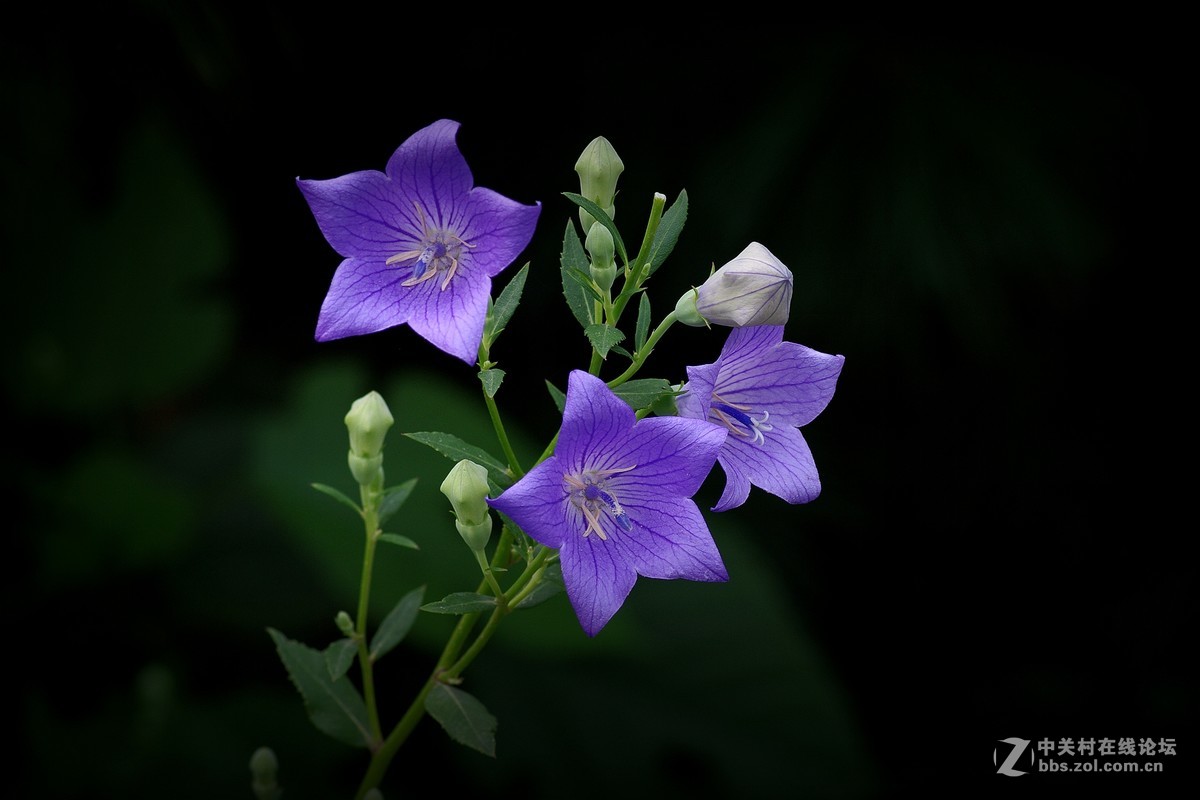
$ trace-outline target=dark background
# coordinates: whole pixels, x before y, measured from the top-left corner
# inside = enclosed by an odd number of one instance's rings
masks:
[[[337,636],[332,615],[355,604],[360,535],[352,516],[306,486],[316,480],[350,490],[341,417],[354,397],[378,388],[398,418],[387,449],[389,478],[421,477],[403,528],[423,549],[381,554],[374,594],[379,619],[400,595],[424,581],[430,598],[473,586],[477,576],[435,490],[450,463],[399,434],[441,428],[494,450],[473,372],[404,328],[318,346],[311,335],[337,257],[324,242],[293,181],[379,168],[410,133],[443,116],[463,122],[458,141],[480,185],[542,207],[525,302],[492,355],[509,374],[498,397],[523,457],[531,460],[558,426],[544,383],[586,363],[586,345],[560,297],[557,266],[578,153],[596,134],[608,136],[626,163],[615,221],[637,243],[652,192],[690,195],[689,227],[650,291],[656,314],[753,239],[765,243],[796,275],[788,338],[847,358],[834,402],[806,431],[825,484],[818,501],[793,508],[756,490],[741,510],[709,518],[733,579],[723,586],[642,581],[611,625],[588,641],[562,599],[514,618],[467,675],[467,687],[500,718],[496,761],[455,745],[426,720],[388,776],[387,796],[417,796],[431,773],[451,795],[481,789],[537,797],[612,795],[877,797],[927,790],[1006,795],[1122,787],[1152,797],[1195,779],[1194,562],[1183,555],[1192,524],[1177,519],[1191,471],[1174,308],[1182,296],[1163,186],[1173,180],[1159,116],[1168,48],[1127,28],[1100,35],[1013,36],[990,28],[943,35],[820,23],[797,30],[712,29],[665,36],[630,18],[537,35],[524,28],[461,27],[458,13],[435,21],[201,4],[136,3],[2,34],[4,315],[9,509],[9,715],[21,733],[12,776],[24,797],[249,797],[247,759],[260,744],[276,749],[287,798],[351,796],[366,758],[311,728],[264,631],[268,625],[319,648]],[[1175,737],[1164,775],[996,776],[997,739]],[[383,715],[393,721],[429,666],[450,622],[423,616],[407,646],[380,664]],[[724,333],[674,328],[646,371],[679,381],[685,365],[712,362]],[[697,499],[711,506],[723,485],[718,472]]]

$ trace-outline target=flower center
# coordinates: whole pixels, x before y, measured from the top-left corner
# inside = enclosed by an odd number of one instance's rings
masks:
[[[746,438],[758,444],[766,442],[762,433],[773,430],[773,426],[768,423],[769,413],[764,411],[761,417],[757,418],[752,415],[750,406],[731,403],[723,399],[714,392],[712,396],[713,401],[709,413],[734,434]]]
[[[608,540],[600,524],[602,512],[612,517],[615,522],[625,532],[632,531],[632,522],[621,506],[607,480],[610,475],[626,472],[635,468],[635,465],[626,468],[603,470],[586,470],[576,475],[564,475],[564,482],[572,504],[580,509],[588,523],[582,535],[586,538],[590,533],[595,532],[601,540]]]
[[[402,286],[414,286],[434,278],[440,272],[445,274],[439,289],[446,290],[457,271],[462,249],[475,247],[449,229],[440,229],[429,226],[421,206],[414,201],[421,224],[421,233],[415,248],[392,255],[386,260],[385,265],[398,264],[411,267],[410,277],[403,282]]]

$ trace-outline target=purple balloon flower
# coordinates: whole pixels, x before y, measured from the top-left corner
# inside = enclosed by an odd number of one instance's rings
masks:
[[[405,323],[438,348],[471,364],[476,359],[486,317],[492,278],[512,263],[531,240],[541,205],[526,206],[473,183],[472,174],[454,140],[460,123],[441,120],[413,134],[393,154],[384,171],[360,171],[329,180],[296,180],[326,240],[344,259],[336,271],[319,315],[315,338],[324,341],[370,333]]]
[[[821,487],[815,462],[799,427],[811,422],[831,401],[844,360],[842,355],[827,355],[798,344],[782,341],[783,326],[757,326],[732,329],[716,363],[687,368],[688,382],[677,403],[680,416],[707,421],[730,432],[717,457],[727,476],[726,487],[713,511],[723,511],[742,505],[747,498],[752,484],[793,504],[809,502],[818,496]]]
[[[505,514],[542,545],[559,549],[564,585],[585,633],[593,637],[622,605],[640,575],[651,578],[725,582],[729,577],[702,515],[691,498],[710,471],[727,432],[719,426],[676,417],[651,418],[637,421],[633,410],[597,378],[578,369],[570,374],[561,430],[555,452],[490,504]]]

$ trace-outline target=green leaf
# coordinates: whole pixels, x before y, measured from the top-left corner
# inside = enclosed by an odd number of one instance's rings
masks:
[[[635,339],[634,344],[635,352],[640,352],[646,342],[651,320],[651,308],[647,293],[642,292],[639,303],[639,308],[635,331]]]
[[[379,536],[379,540],[388,543],[416,550],[420,549],[419,545],[413,540],[408,537],[398,534],[385,532]]]
[[[495,368],[489,368],[479,372],[478,377],[482,383],[486,394],[489,398],[493,398],[497,392],[504,378],[506,373],[502,370]]]
[[[353,662],[357,649],[355,642],[349,638],[342,638],[330,644],[323,653],[327,670],[331,680],[335,681],[346,674]]]
[[[385,618],[372,638],[370,645],[370,656],[373,662],[377,660],[396,646],[405,638],[417,618],[424,595],[425,587],[421,586],[405,594]]]
[[[356,503],[343,493],[335,488],[321,483],[312,483],[311,486],[318,491],[323,493],[344,504],[355,511],[357,515],[362,516],[362,510]]]
[[[379,511],[379,525],[383,524],[397,512],[411,494],[417,482],[416,477],[401,484],[386,489]]]
[[[372,743],[365,705],[357,690],[344,675],[336,679],[331,678],[325,657],[321,652],[286,637],[278,631],[269,627],[268,631],[276,645],[278,653],[293,683],[302,695],[308,715],[317,728],[328,735],[350,745],[370,747]]]
[[[581,288],[586,296],[593,301],[603,302],[603,299],[595,287],[589,272],[573,268],[568,271],[567,277],[576,282]]]
[[[673,395],[673,389],[666,379],[638,379],[629,381],[617,387],[613,390],[615,394],[627,402],[635,411],[651,406],[662,397]]]
[[[543,572],[541,580],[536,588],[513,608],[517,609],[527,609],[540,604],[563,591],[564,587],[561,571],[561,565],[557,562],[546,567]]]
[[[649,269],[647,277],[655,272],[673,251],[687,218],[688,200],[686,191],[682,190],[677,199],[664,214],[653,239],[649,256]]]
[[[484,595],[472,592],[459,592],[448,595],[441,600],[421,606],[420,610],[433,613],[457,615],[486,611],[490,611],[496,608],[496,598],[489,595]]]
[[[488,469],[490,481],[496,485],[492,488],[503,488],[512,484],[512,478],[507,472],[507,466],[484,450],[469,444],[454,435],[440,432],[412,432],[403,435],[432,448],[454,462],[464,459],[468,459]]]
[[[489,346],[505,328],[519,304],[528,273],[529,263],[527,262],[513,277],[496,300],[488,318],[487,329],[485,333],[485,339]]]
[[[425,708],[429,715],[438,722],[453,740],[495,758],[495,732],[498,722],[476,698],[464,691],[438,682],[425,699]]]
[[[605,360],[610,349],[625,338],[623,333],[617,329],[607,324],[593,324],[585,327],[585,333],[593,347],[599,354]]]
[[[565,405],[565,394],[561,391],[548,380],[545,381],[548,390],[560,414],[564,411]]]
[[[591,305],[584,290],[572,275],[576,271],[586,273],[589,267],[589,262],[572,222],[567,221],[560,261],[561,266],[560,270],[564,297],[573,315],[583,328],[591,323]]]
[[[632,361],[634,357],[629,351],[622,346],[618,345],[614,345],[611,349],[611,352],[615,353],[624,357]]]
[[[622,264],[629,266],[629,260],[625,246],[617,228],[608,214],[595,203],[579,194],[571,192],[563,192],[564,196],[585,210],[609,230],[613,237],[617,252],[621,259]],[[584,231],[585,237],[588,231]]]

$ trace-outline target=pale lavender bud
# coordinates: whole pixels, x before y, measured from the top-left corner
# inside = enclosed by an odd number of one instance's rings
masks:
[[[699,287],[686,293],[677,303],[676,314],[680,322],[695,326],[713,324],[731,327],[742,327],[785,324],[789,317],[793,280],[790,270],[760,243],[752,242],[736,257],[715,272]]]

